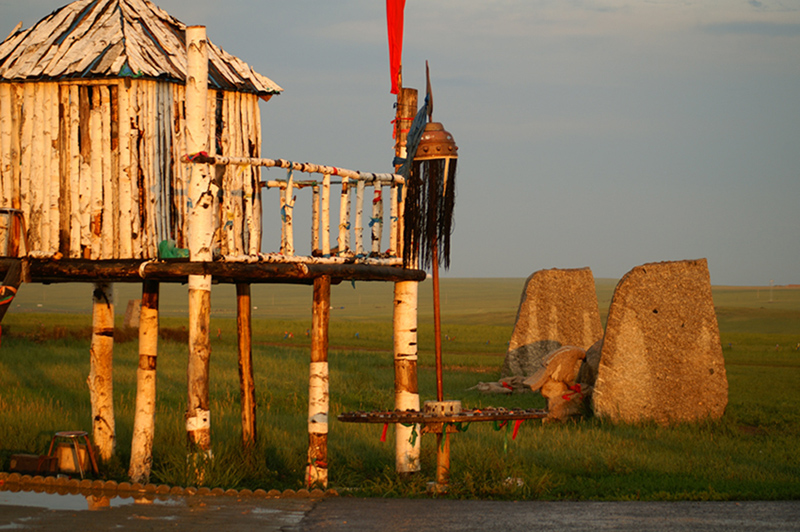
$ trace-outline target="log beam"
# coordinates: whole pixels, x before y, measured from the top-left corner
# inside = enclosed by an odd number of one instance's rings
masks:
[[[252,263],[234,262],[144,261],[140,259],[94,261],[86,259],[0,259],[0,275],[4,275],[14,263],[22,262],[22,274],[25,282],[55,283],[70,282],[142,282],[143,280],[186,283],[190,275],[212,275],[216,283],[284,283],[311,284],[316,277],[330,276],[334,285],[344,280],[369,281],[423,281],[427,274],[422,270],[364,264],[319,264],[296,262],[277,263],[259,262]]]

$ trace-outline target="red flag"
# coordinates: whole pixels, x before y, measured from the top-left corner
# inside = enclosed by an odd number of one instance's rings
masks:
[[[391,94],[398,94],[399,90],[399,78],[402,53],[403,27],[405,0],[386,0],[386,7],[389,49],[391,84]]]

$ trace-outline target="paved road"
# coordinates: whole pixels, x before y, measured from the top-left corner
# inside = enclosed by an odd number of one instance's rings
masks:
[[[571,530],[666,531],[800,531],[800,501],[782,502],[686,502],[664,503],[623,502],[516,502],[386,499],[361,499],[348,497],[263,499],[251,497],[210,496],[202,497],[174,497],[144,504],[136,503],[131,499],[112,499],[109,507],[90,511],[91,497],[36,494],[23,495],[0,492],[0,530],[40,531],[65,530],[155,532],[166,530],[189,530],[193,532],[252,531],[268,532],[325,531],[443,532],[487,530],[539,532]]]

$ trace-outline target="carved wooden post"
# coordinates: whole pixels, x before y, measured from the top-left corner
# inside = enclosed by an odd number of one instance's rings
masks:
[[[113,401],[112,363],[113,355],[114,309],[112,283],[94,283],[93,298],[93,324],[90,354],[90,373],[87,381],[90,392],[92,415],[93,440],[102,461],[110,459],[115,451],[115,423]]]
[[[331,280],[329,276],[322,276],[314,279],[314,297],[312,311],[311,359],[309,383],[309,404],[308,427],[309,437],[308,464],[306,470],[306,483],[308,487],[327,487],[328,474],[327,457],[327,444],[329,400],[328,343],[328,331],[330,308],[330,288]]]
[[[187,437],[190,451],[210,455],[209,364],[210,360],[210,344],[209,331],[211,275],[189,275],[189,351],[187,372],[188,376],[188,396],[186,416]],[[208,84],[208,54],[205,26],[193,26],[186,29],[188,72],[186,86],[186,145],[189,153],[208,152],[209,134],[206,109]],[[207,165],[197,164],[191,167],[188,188],[189,213],[188,230],[190,261],[212,261],[211,247],[214,225],[212,205],[216,190],[211,181]]]
[[[251,328],[251,295],[250,284],[244,283],[236,283],[237,295],[237,326],[239,357],[239,367],[242,427],[242,441],[245,449],[256,443],[257,435],[255,392],[251,341],[252,337]]]
[[[420,410],[420,405],[417,378],[417,312],[419,283],[415,281],[404,281],[395,283],[393,329],[394,335],[395,395],[395,410]],[[395,435],[396,469],[397,473],[411,473],[420,471],[420,425],[416,424],[409,427],[396,423]],[[397,141],[396,154],[400,157],[406,157],[405,141],[410,124],[416,112],[417,104],[417,89],[401,88],[398,97],[396,124],[397,132],[396,137]],[[397,256],[403,256],[402,245],[402,233],[396,237]],[[398,225],[402,232],[402,212]]]
[[[158,310],[159,284],[153,281],[143,281],[139,331],[139,363],[137,371],[137,390],[129,475],[132,482],[148,484],[151,468],[155,425],[157,348],[159,327]]]

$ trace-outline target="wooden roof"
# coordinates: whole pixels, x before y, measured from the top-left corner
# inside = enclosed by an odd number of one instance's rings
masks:
[[[148,0],[77,0],[55,11],[30,28],[12,34],[0,44],[0,80],[47,80],[71,78],[135,77],[156,78],[185,82],[187,69],[185,38],[185,25]],[[247,64],[209,42],[209,86],[213,88],[246,92],[266,96],[282,92],[282,88],[268,78],[256,72]]]

